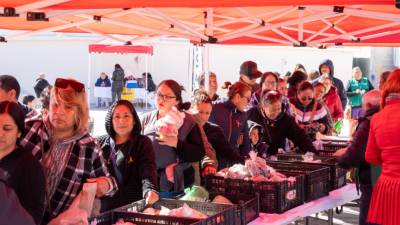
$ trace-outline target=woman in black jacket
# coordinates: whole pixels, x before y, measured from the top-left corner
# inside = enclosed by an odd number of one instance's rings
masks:
[[[17,103],[6,101],[0,102],[0,169],[3,169],[7,175],[7,181],[9,185],[15,192],[21,204],[32,217],[37,225],[40,223],[44,214],[45,196],[45,180],[41,165],[32,155],[31,153],[19,145],[19,138],[24,130],[24,123],[25,115],[20,107]],[[3,200],[0,198],[0,204],[3,204]],[[6,221],[0,221],[0,223],[5,222]]]
[[[183,191],[184,187],[192,185],[195,177],[193,168],[191,163],[198,162],[204,157],[205,151],[200,129],[191,115],[183,111],[189,109],[190,105],[182,102],[182,95],[183,87],[173,80],[163,80],[156,89],[156,110],[144,114],[141,119],[143,134],[148,136],[151,139],[155,153],[160,190],[160,195],[166,197],[170,197],[178,193]],[[159,129],[156,123],[165,120],[173,115],[180,117],[183,113],[183,122],[177,131],[172,135],[164,135]],[[177,165],[174,170],[173,180],[167,173],[166,169],[175,164]],[[176,121],[170,121],[169,126],[178,128]]]
[[[141,199],[145,198],[147,203],[151,204],[157,201],[159,197],[156,188],[157,179],[155,158],[152,144],[149,138],[140,134],[141,130],[141,123],[134,107],[131,102],[124,100],[120,100],[113,104],[110,108],[106,117],[106,128],[107,134],[98,138],[100,144],[109,169],[112,175],[116,178],[118,185],[118,191],[113,197],[103,197],[101,211],[111,210],[117,207],[122,206]]]
[[[299,148],[300,152],[316,152],[311,140],[299,126],[295,121],[293,117],[282,111],[281,93],[275,91],[269,91],[265,93],[262,93],[260,107],[255,107],[248,111],[248,121],[249,127],[253,127],[255,124],[261,126],[263,130],[262,132],[262,142],[265,142],[268,146],[267,151],[268,155],[273,155],[277,154],[279,148],[284,149],[286,137],[290,140]]]

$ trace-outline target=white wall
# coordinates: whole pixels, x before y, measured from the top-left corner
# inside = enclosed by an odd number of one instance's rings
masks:
[[[0,44],[0,74],[7,74],[14,75],[20,83],[22,90],[21,96],[28,94],[34,94],[33,86],[37,77],[37,73],[44,72],[49,82],[53,84],[56,78],[61,76],[68,77],[72,77],[84,83],[88,87],[88,76],[89,62],[88,45],[94,42],[94,40],[32,40],[28,41],[16,41]],[[189,90],[189,49],[190,47],[188,43],[169,43],[167,44],[159,44],[154,46],[154,55],[148,58],[149,62],[149,66],[148,71],[152,73],[154,80],[156,84],[165,79],[175,79]],[[111,75],[114,68],[115,63],[119,63],[125,69],[126,75],[131,75],[140,76],[145,70],[145,56],[140,54],[91,54],[91,82],[90,87],[93,87],[95,81],[101,72],[103,71]],[[96,101],[93,97],[93,93],[91,91],[91,103]],[[188,96],[189,92],[184,95]]]
[[[54,83],[55,78],[61,76],[67,76],[74,77],[84,82],[86,81],[88,66],[88,58],[87,54],[89,41],[61,41],[37,40],[35,41],[17,41],[0,44],[0,60],[1,64],[0,69],[0,74],[7,74],[14,75],[20,83],[22,91],[22,94],[34,94],[33,86],[37,77],[38,73],[43,72],[45,73],[49,82]]]
[[[0,74],[10,74],[16,76],[21,84],[23,94],[34,93],[33,86],[39,72],[45,72],[50,83],[54,83],[55,78],[61,76],[71,76],[83,82],[87,85],[89,64],[88,45],[96,40],[92,38],[88,40],[34,40],[16,41],[5,43],[0,43]],[[345,84],[351,76],[353,50],[343,49],[328,49],[324,50],[305,48],[281,47],[212,45],[209,50],[210,56],[210,70],[216,72],[220,84],[225,80],[238,81],[239,66],[243,61],[252,60],[259,64],[259,71],[276,71],[283,74],[287,71],[292,71],[295,63],[302,63],[308,71],[318,68],[320,60],[324,58],[330,58],[335,64],[335,75],[342,79]],[[166,42],[154,44],[154,55],[150,57],[148,71],[152,73],[156,84],[165,79],[173,79],[185,86],[186,90],[190,90],[190,79],[189,62],[190,47],[189,43],[170,43]],[[125,70],[127,76],[131,74],[139,76],[145,71],[145,56],[136,54],[91,54],[91,88],[99,75],[103,71],[111,75],[115,63],[119,63]],[[190,93],[186,92],[183,98],[188,99]],[[92,95],[91,102],[96,102]]]
[[[216,73],[220,84],[225,81],[237,81],[239,78],[239,69],[242,62],[249,60],[256,62],[260,71],[263,72],[269,71],[278,72],[283,75],[288,71],[292,72],[296,64],[299,63],[303,64],[308,72],[312,70],[318,70],[320,60],[329,58],[333,61],[335,70],[335,76],[341,79],[345,85],[351,77],[353,53],[353,50],[347,49],[319,49],[305,48],[283,47],[251,46],[234,46],[214,45],[209,47],[210,59],[210,70]]]

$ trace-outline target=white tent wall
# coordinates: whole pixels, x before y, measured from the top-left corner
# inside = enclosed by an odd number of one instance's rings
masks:
[[[21,83],[22,95],[33,94],[33,86],[39,72],[44,72],[50,83],[54,83],[55,78],[59,76],[71,76],[87,84],[89,63],[88,45],[95,42],[94,38],[89,40],[34,40],[14,41],[0,44],[0,74],[14,74]],[[239,65],[246,60],[252,60],[258,63],[260,71],[265,72],[270,70],[279,72],[283,74],[287,71],[292,71],[295,63],[302,63],[308,71],[312,69],[317,69],[321,59],[328,58],[334,62],[336,75],[346,84],[351,75],[352,61],[353,54],[357,53],[358,49],[319,49],[303,48],[256,46],[239,46],[211,45],[209,49],[209,69],[218,75],[219,84],[226,80],[238,81]],[[161,42],[154,45],[154,56],[148,56],[148,71],[152,74],[156,84],[165,79],[174,79],[184,86],[186,90],[190,90],[191,81],[190,62],[190,44],[186,42]],[[133,74],[137,76],[145,71],[145,54],[96,54],[91,55],[91,88],[102,70],[111,76],[115,63],[119,63],[125,70],[127,75]],[[184,92],[184,99],[188,100],[190,92]],[[97,102],[91,91],[91,103]],[[224,95],[221,90],[220,94]]]
[[[225,81],[237,81],[239,78],[239,70],[242,62],[249,60],[256,62],[260,71],[263,72],[269,71],[278,72],[283,75],[288,71],[292,72],[296,64],[299,63],[303,64],[308,72],[312,70],[318,70],[319,64],[322,59],[331,59],[334,64],[335,76],[342,80],[345,86],[351,76],[353,59],[356,49],[322,49],[304,48],[282,47],[252,46],[235,46],[213,45],[209,48],[209,64],[210,71],[216,72],[219,84]],[[220,95],[224,93],[222,90],[219,90]]]
[[[60,76],[72,77],[86,83],[88,66],[88,46],[91,40],[70,40],[66,41],[38,40],[32,41],[16,41],[0,44],[0,60],[1,64],[0,69],[0,74],[8,74],[13,75],[19,80],[21,87],[21,95],[34,94],[33,86],[38,75],[38,73],[42,72],[46,74],[46,79],[52,84],[54,83],[55,79]]]
[[[46,78],[52,85],[56,78],[60,76],[72,77],[84,83],[88,87],[88,78],[89,60],[88,45],[94,43],[95,40],[25,40],[21,41],[14,41],[0,44],[0,74],[7,74],[14,75],[20,83],[21,87],[21,96],[28,94],[34,94],[33,86],[38,75],[41,71],[46,74]],[[178,81],[189,90],[189,50],[190,46],[189,43],[169,43],[167,44],[158,44],[154,45],[154,56],[148,56],[149,65],[147,70],[152,73],[154,80],[156,84],[165,79],[173,79]],[[139,75],[145,71],[145,54],[92,54],[91,67],[91,82],[90,87],[93,87],[98,76],[103,71],[111,76],[115,63],[119,63],[125,69],[126,75]],[[93,96],[93,91],[91,91],[90,103],[94,103],[97,101]],[[186,92],[185,99],[190,95]]]

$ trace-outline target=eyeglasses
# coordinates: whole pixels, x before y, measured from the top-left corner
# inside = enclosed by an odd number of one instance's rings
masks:
[[[315,98],[311,97],[304,97],[300,99],[303,101],[311,101]]]
[[[176,99],[176,97],[174,96],[163,95],[163,94],[157,92],[157,97],[165,101],[169,101],[173,99]]]
[[[77,92],[81,92],[83,91],[85,87],[84,84],[81,83],[77,81],[68,79],[58,78],[57,78],[55,82],[55,87],[63,89],[66,89],[69,85],[72,88]]]

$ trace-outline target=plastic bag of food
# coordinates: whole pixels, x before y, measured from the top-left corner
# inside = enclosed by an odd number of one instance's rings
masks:
[[[189,187],[184,190],[185,194],[180,200],[192,201],[205,202],[208,200],[209,196],[209,195],[208,191],[204,188],[203,187],[194,185],[195,186]]]
[[[316,163],[321,163],[321,160],[314,160],[314,153],[310,152],[308,152],[304,155],[303,156],[303,162]]]
[[[265,160],[257,156],[257,153],[253,151],[250,151],[249,155],[250,157],[250,159],[246,160],[245,165],[251,176],[256,176],[261,175],[267,177],[269,177],[271,173],[275,171],[273,168],[267,165]]]
[[[200,219],[206,219],[207,217],[206,215],[198,211],[191,208],[186,204],[184,203],[182,207],[174,209],[172,209],[169,213],[170,216],[183,217],[193,218]]]
[[[76,196],[71,205],[68,209],[78,208],[86,211],[88,216],[91,217],[92,215],[92,211],[96,193],[97,187],[97,183],[84,183],[81,192]]]
[[[227,204],[232,205],[233,203],[227,198],[221,195],[217,195],[213,200],[212,203],[225,204]]]
[[[177,136],[179,128],[183,125],[184,120],[185,116],[185,113],[181,112],[174,107],[165,115],[165,116],[160,119],[156,121],[155,126],[158,133],[161,139],[165,136]]]
[[[235,179],[243,179],[250,176],[250,174],[248,170],[244,165],[240,164],[236,164],[234,165],[228,169],[227,173],[226,178]]]

